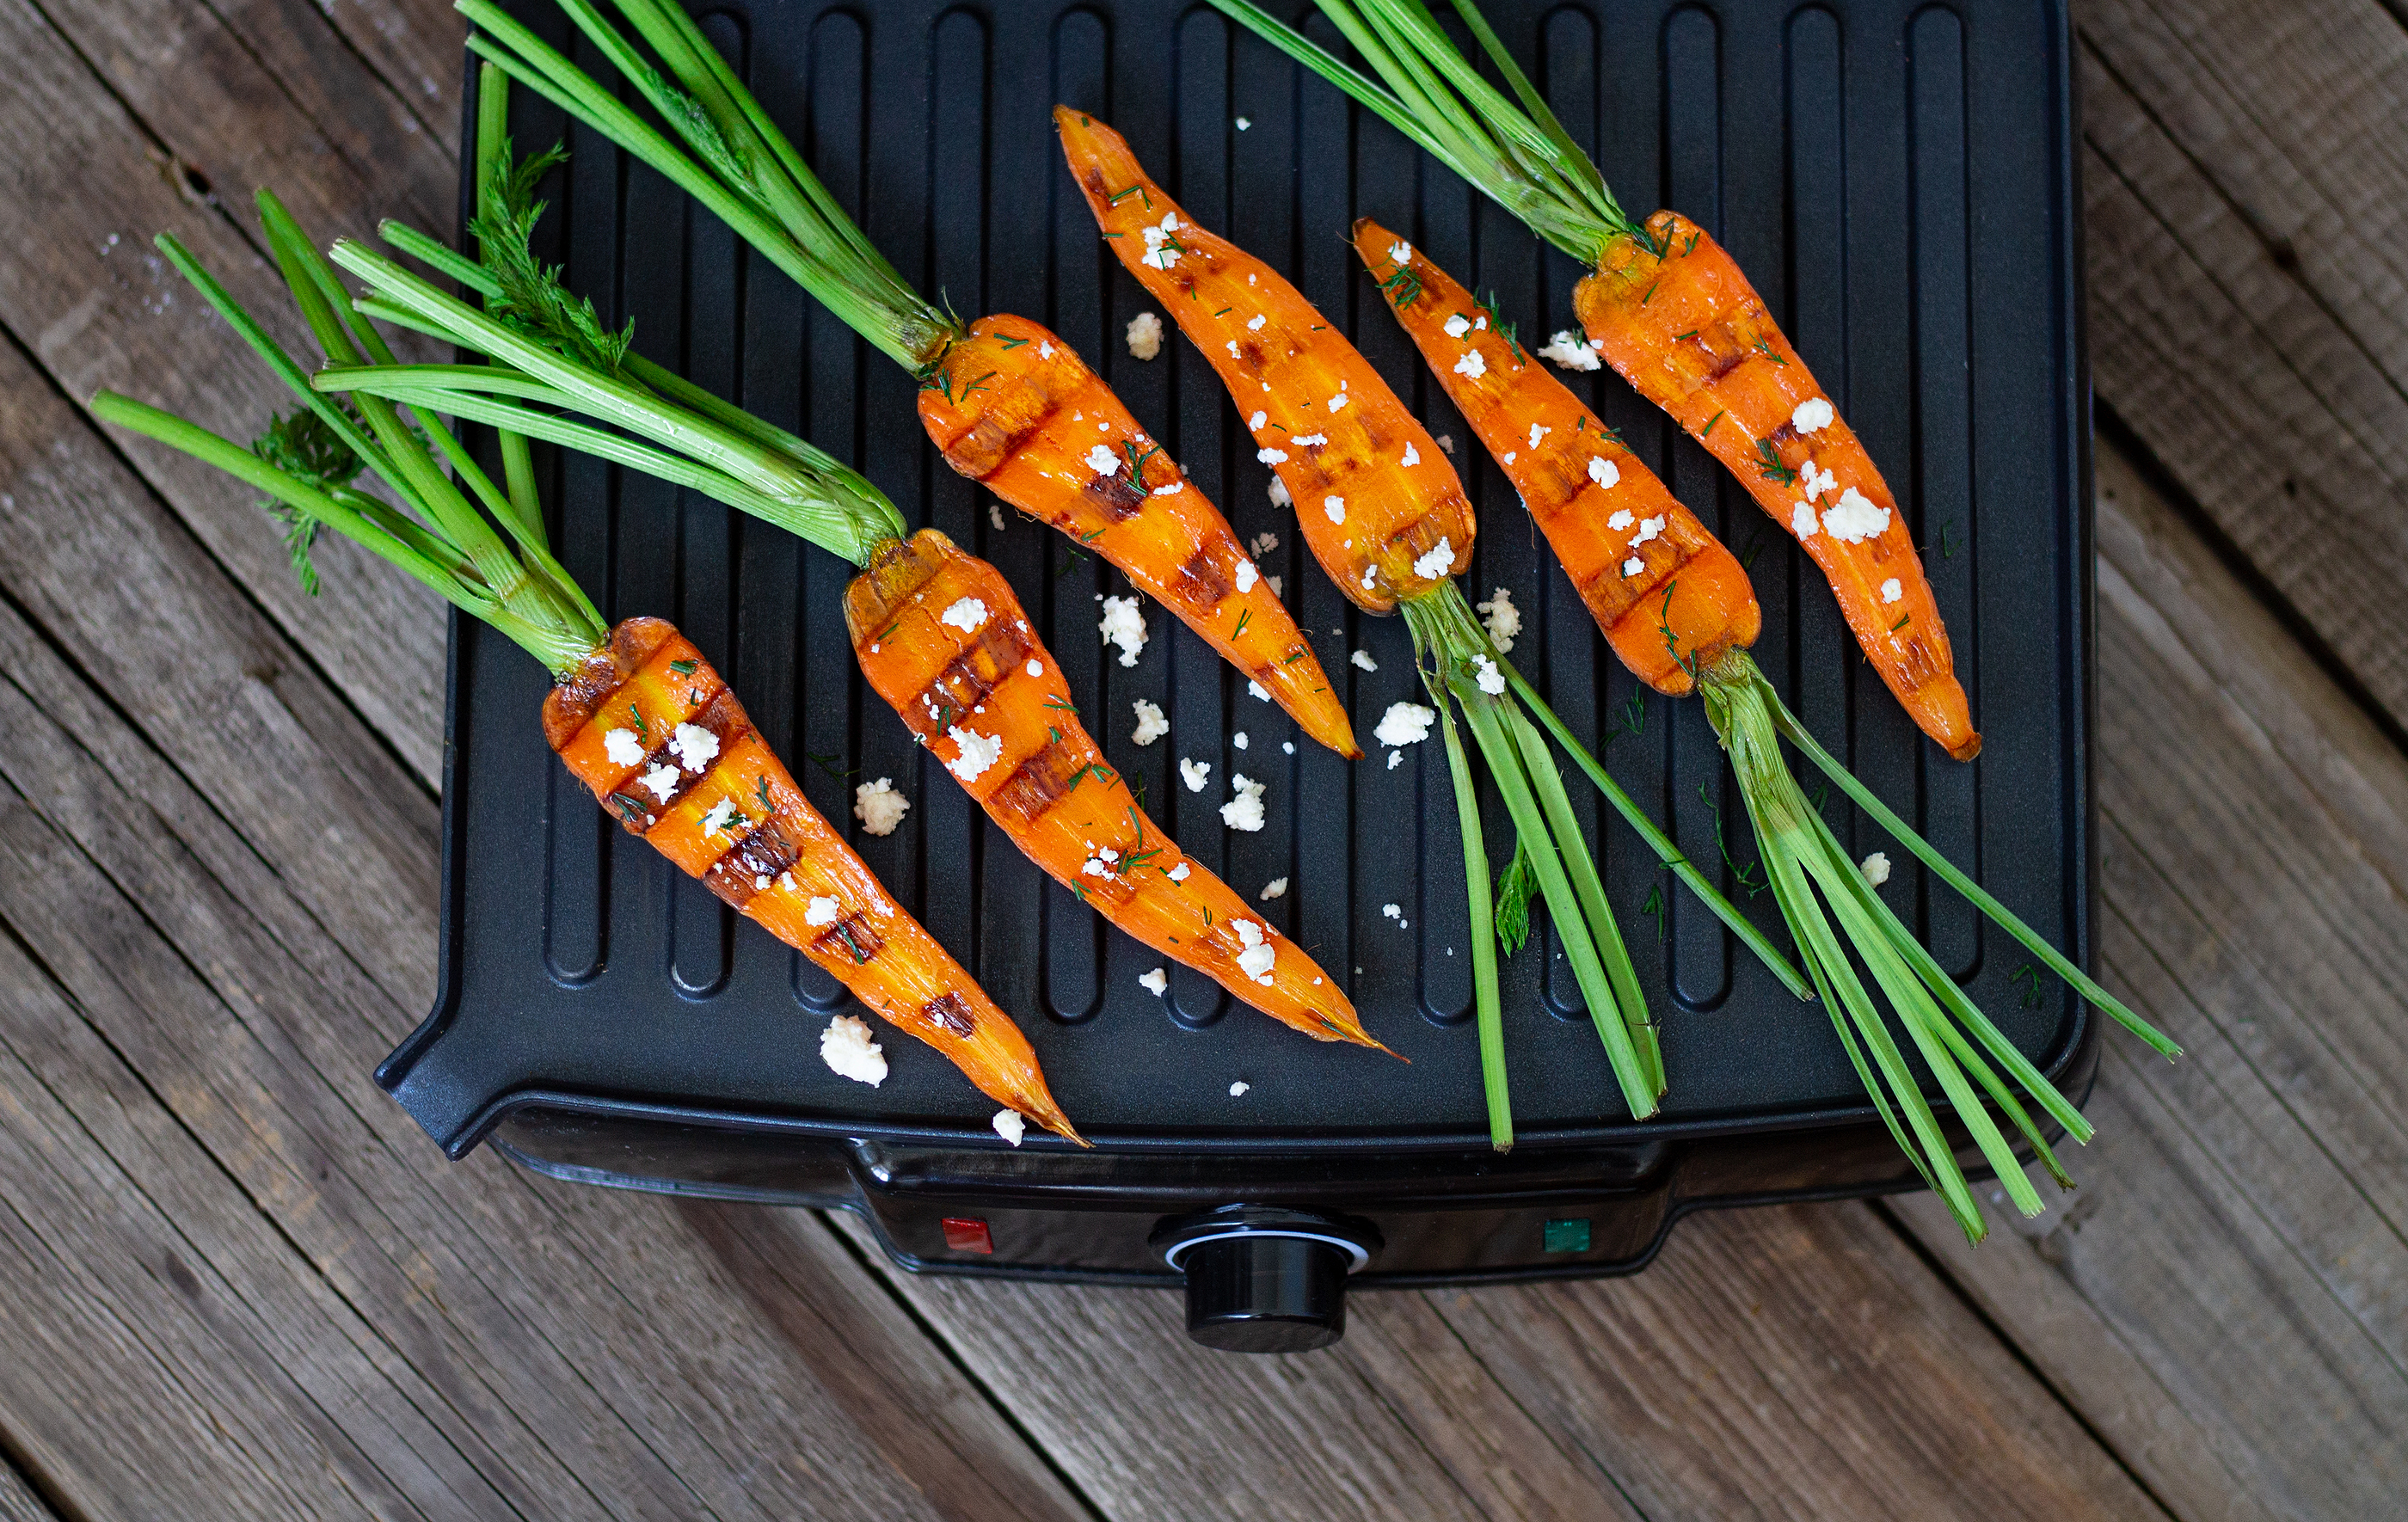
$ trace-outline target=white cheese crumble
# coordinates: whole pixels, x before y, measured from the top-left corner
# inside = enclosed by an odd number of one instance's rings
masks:
[[[1374,738],[1381,745],[1396,747],[1415,743],[1426,739],[1437,716],[1433,708],[1399,701],[1390,705],[1375,727]]]
[[[1325,497],[1323,506],[1326,516],[1332,524],[1342,524],[1345,520],[1345,504],[1342,496],[1332,495]]]
[[[1661,514],[1640,521],[1638,531],[1631,542],[1631,547],[1635,548],[1659,537],[1667,522],[1667,516]]]
[[[1051,360],[1055,351],[1048,339],[1040,339],[1039,349],[1040,358]]]
[[[1015,1111],[1006,1109],[997,1112],[992,1121],[994,1128],[1000,1137],[1015,1149],[1022,1144],[1025,1132],[1025,1119]]]
[[[1282,747],[1283,754],[1291,755],[1295,754],[1295,744],[1291,741],[1283,741]]]
[[[1400,919],[1402,913],[1400,906],[1393,901],[1383,905],[1382,912],[1384,917],[1392,919]]]
[[[1394,770],[1402,763],[1402,752],[1391,750],[1388,754],[1385,769]]]
[[[1249,592],[1259,579],[1259,573],[1251,560],[1240,560],[1238,565],[1235,577],[1235,588],[1240,595]]]
[[[1275,963],[1276,953],[1266,938],[1264,927],[1249,921],[1239,919],[1231,923],[1243,947],[1237,960],[1239,969],[1259,984],[1268,985],[1272,983],[1271,970]]]
[[[675,765],[662,764],[650,768],[641,780],[642,785],[652,791],[660,801],[666,803],[673,797],[681,778],[681,770]]]
[[[1869,885],[1877,888],[1885,884],[1891,875],[1891,865],[1885,852],[1876,851],[1866,857],[1860,864],[1860,869]]]
[[[1592,456],[1586,467],[1586,472],[1590,480],[1602,489],[1611,489],[1619,482],[1619,470],[1614,463],[1601,456]]]
[[[1288,888],[1289,879],[1284,876],[1267,883],[1258,895],[1258,900],[1266,901],[1279,898],[1284,896]]]
[[[1208,783],[1211,764],[1182,758],[1177,765],[1182,782],[1190,792],[1202,792]]]
[[[1834,490],[1837,484],[1834,472],[1828,469],[1818,469],[1810,458],[1799,468],[1800,481],[1807,501],[1813,501],[1825,493]]]
[[[1085,463],[1094,474],[1100,476],[1116,475],[1121,458],[1109,445],[1099,443],[1092,447],[1085,458]]]
[[[708,834],[720,834],[727,831],[741,818],[734,798],[723,797],[708,811],[700,822],[701,828]]]
[[[1147,251],[1141,258],[1141,263],[1166,272],[1177,263],[1182,251],[1168,241],[1180,225],[1176,212],[1167,213],[1159,224],[1145,226],[1140,231]]]
[[[1451,571],[1454,553],[1448,538],[1443,535],[1438,544],[1414,561],[1412,567],[1415,574],[1426,579],[1438,579],[1445,576]]]
[[[1828,399],[1817,396],[1800,402],[1793,411],[1791,422],[1794,428],[1800,434],[1811,435],[1830,424],[1836,417],[1835,408]]]
[[[1815,511],[1808,503],[1801,501],[1793,505],[1790,525],[1795,536],[1801,540],[1811,538],[1817,530],[1817,521]]]
[[[1889,510],[1877,507],[1852,486],[1842,492],[1836,505],[1824,510],[1821,520],[1824,530],[1842,542],[1854,544],[1880,535],[1889,526],[1891,516]]]
[[[1327,403],[1327,409],[1333,413],[1341,410],[1349,402],[1352,398],[1342,392],[1330,397]]]
[[[1231,1083],[1227,1091],[1230,1098],[1239,1098],[1249,1092],[1251,1086],[1247,1082],[1241,1080]]]
[[[1191,871],[1190,864],[1182,859],[1166,874],[1168,881],[1175,883],[1182,882],[1187,879]]]
[[[821,1037],[820,1052],[824,1064],[838,1075],[877,1087],[888,1074],[888,1066],[880,1044],[871,1040],[868,1025],[857,1016],[840,1015],[834,1016]]]
[[[999,760],[1003,743],[1000,736],[988,737],[959,726],[950,726],[947,732],[957,745],[957,755],[945,764],[965,783],[974,781]]]
[[[1275,506],[1283,509],[1293,508],[1293,499],[1284,482],[1275,476],[1268,483],[1268,500]]]
[[[1267,411],[1257,410],[1251,415],[1249,422],[1250,430],[1259,431],[1267,425],[1268,420]]]
[[[1277,575],[1271,575],[1265,578],[1265,582],[1271,592],[1275,598],[1283,597],[1283,579]]]
[[[645,754],[643,746],[632,731],[623,728],[615,728],[606,732],[604,739],[606,754],[611,763],[618,766],[632,768],[643,760]]]
[[[1134,667],[1149,638],[1140,603],[1135,596],[1104,597],[1102,604],[1103,617],[1097,625],[1104,641],[1120,649],[1119,664],[1125,668]]]
[[[1000,503],[991,501],[988,505],[988,512],[993,530],[999,533],[1007,528]]]
[[[1455,446],[1451,434],[1443,434],[1437,437],[1436,441],[1444,452],[1451,455],[1455,452]]]
[[[1226,827],[1245,832],[1259,832],[1264,826],[1266,814],[1263,800],[1266,784],[1251,780],[1241,773],[1233,773],[1231,781],[1236,796],[1219,809]]]
[[[1886,580],[1881,584],[1880,591],[1882,601],[1885,604],[1893,604],[1902,599],[1902,585],[1899,579],[1891,578]]]
[[[1527,447],[1537,449],[1545,435],[1552,430],[1542,424],[1532,423],[1527,438]]]
[[[1150,495],[1158,497],[1176,495],[1185,489],[1185,481],[1174,481],[1153,489]]]
[[[940,616],[940,624],[968,632],[974,632],[985,623],[989,611],[982,600],[972,597],[962,597],[948,607]]]
[[[1039,678],[1042,676],[1044,670],[1041,661],[1032,658],[1026,664],[1025,668],[1026,675],[1033,678]]]
[[[1270,696],[1258,681],[1250,680],[1248,685],[1248,691],[1251,696],[1259,700],[1266,702],[1271,701]]]
[[[1379,668],[1375,658],[1366,650],[1358,648],[1352,653],[1351,661],[1354,666],[1367,672],[1376,672]]]
[[[1474,664],[1476,684],[1483,692],[1495,696],[1503,694],[1506,690],[1506,682],[1494,661],[1485,656],[1476,657]]]
[[[1240,116],[1234,119],[1235,129],[1242,133],[1249,129],[1252,124],[1250,119],[1244,116]]]
[[[1140,361],[1149,361],[1159,355],[1164,337],[1164,325],[1159,316],[1151,310],[1141,312],[1130,320],[1125,328],[1125,341],[1130,356]]]
[[[1392,262],[1398,265],[1409,264],[1412,256],[1413,251],[1409,243],[1400,239],[1392,245],[1387,251]]]
[[[700,772],[720,754],[719,739],[710,730],[690,723],[681,723],[672,733],[670,748],[686,769]]]
[[[891,835],[910,808],[910,801],[893,787],[890,778],[882,777],[857,786],[854,811],[862,823],[866,833],[879,837]]]
[[[1562,368],[1579,371],[1594,371],[1599,368],[1600,361],[1597,350],[1570,330],[1561,330],[1554,334],[1549,343],[1537,351],[1538,356],[1550,360]]]
[[[1158,998],[1163,997],[1167,990],[1168,983],[1167,969],[1158,967],[1153,970],[1140,974],[1137,980],[1140,985]]]
[[[1249,750],[1250,740],[1248,734],[1244,731],[1236,731],[1232,738],[1233,748],[1241,751]]]
[[[1294,441],[1300,446],[1320,447],[1326,446],[1329,441],[1325,434],[1312,434],[1309,435],[1296,436]]]
[[[1450,315],[1441,325],[1448,337],[1460,338],[1470,330],[1470,322],[1459,313]]]
[[[1267,316],[1263,314],[1255,314],[1246,324],[1249,331],[1258,332],[1266,325]]]
[[[807,926],[817,926],[832,924],[838,919],[838,902],[833,897],[813,897],[809,901],[805,917]]]
[[[1616,531],[1626,530],[1631,527],[1635,520],[1634,514],[1627,510],[1620,510],[1612,514],[1607,521],[1607,527]]]
[[[1276,550],[1280,541],[1276,534],[1266,531],[1257,535],[1249,542],[1247,547],[1250,554],[1259,557]]]
[[[1468,350],[1453,366],[1454,372],[1475,380],[1484,374],[1486,368],[1484,359],[1477,350]]]
[[[1415,445],[1408,441],[1400,459],[1400,465],[1405,467],[1411,467],[1418,465],[1420,458]]]
[[[1509,589],[1499,587],[1490,600],[1475,604],[1475,609],[1500,653],[1510,653],[1523,625],[1520,612],[1513,605]]]
[[[1148,746],[1169,732],[1169,725],[1164,711],[1157,704],[1146,699],[1137,699],[1132,704],[1137,723],[1131,736],[1132,742],[1140,747]]]
[[[1258,449],[1256,457],[1259,463],[1275,466],[1286,462],[1288,456],[1286,452],[1274,447],[1266,446]]]
[[[1509,466],[1514,463],[1518,457],[1518,451],[1509,451],[1500,458],[1503,464]]]

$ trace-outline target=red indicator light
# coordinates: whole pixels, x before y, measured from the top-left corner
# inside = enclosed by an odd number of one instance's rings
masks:
[[[994,1250],[989,1227],[982,1218],[947,1218],[941,1221],[946,1246],[950,1251],[991,1255]]]

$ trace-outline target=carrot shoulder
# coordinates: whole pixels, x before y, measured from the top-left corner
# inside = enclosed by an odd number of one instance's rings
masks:
[[[1225,516],[1136,422],[1118,397],[1065,341],[1035,323],[1010,315],[978,319],[933,365],[918,395],[923,424],[952,467],[1097,553],[1184,622],[1284,708],[1312,739],[1351,758],[1360,754],[1346,711],[1287,609],[1241,548]]]
[[[1636,675],[1658,691],[1679,696],[1728,649],[1750,647],[1761,630],[1761,610],[1741,564],[1626,446],[1452,278],[1402,238],[1366,217],[1354,227],[1355,250],[1450,397],[1518,492],[1616,653]]]
[[[847,620],[857,658],[868,681],[1025,854],[1117,926],[1145,944],[1217,980],[1238,998],[1310,1036],[1372,1045],[1340,987],[1209,870],[1184,857],[1177,844],[1139,809],[1132,792],[1080,724],[1067,682],[1000,573],[932,529],[884,545],[847,591]]]
[[[606,644],[559,682],[543,705],[546,739],[609,812],[734,908],[829,971],[867,1007],[945,1055],[989,1097],[1073,1142],[1081,1139],[1050,1094],[1025,1036],[940,945],[893,898],[836,830],[810,805],[712,667],[666,621],[637,617],[618,624]]]
[[[1058,106],[1054,115],[1070,169],[1111,248],[1215,367],[1254,438],[1259,458],[1271,465],[1294,501],[1298,526],[1325,570],[1358,606],[1382,613],[1469,567],[1474,518],[1455,476],[1427,433],[1358,353],[1290,283],[1265,263],[1202,228],[1148,177],[1121,136],[1088,114]]]
[[[1821,567],[1863,652],[1918,725],[1956,758],[1968,761],[1981,749],[1944,627],[1903,516],[1869,454],[1789,343],[1734,260],[1698,225],[1671,211],[1657,211],[1646,223],[1652,245],[1627,236],[1615,238],[1575,293],[1575,309],[1607,362],[1722,461]]]

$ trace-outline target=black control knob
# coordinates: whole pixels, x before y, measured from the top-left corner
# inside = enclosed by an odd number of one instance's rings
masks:
[[[1368,1260],[1379,1239],[1368,1225],[1303,1212],[1255,1206],[1231,1206],[1163,1223],[1153,1239],[1168,1263],[1184,1272],[1188,1333],[1197,1343],[1226,1352],[1295,1353],[1326,1347],[1343,1336],[1346,1277]]]

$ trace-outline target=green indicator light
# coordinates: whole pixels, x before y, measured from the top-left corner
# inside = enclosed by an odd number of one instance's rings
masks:
[[[1591,1243],[1590,1221],[1586,1218],[1549,1219],[1543,1225],[1543,1250],[1550,1253],[1580,1253],[1589,1251]]]

